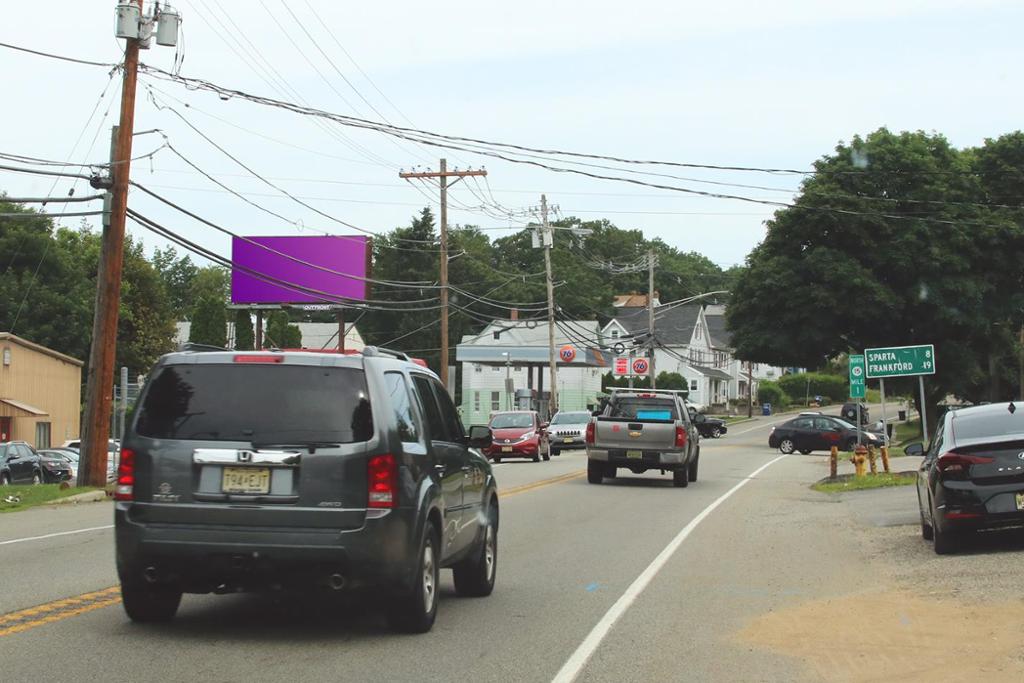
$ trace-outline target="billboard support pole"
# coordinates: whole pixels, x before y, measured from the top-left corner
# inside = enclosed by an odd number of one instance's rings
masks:
[[[338,333],[338,350],[341,354],[345,352],[345,320],[344,309],[340,309],[337,311]]]
[[[263,309],[256,309],[256,316],[255,341],[254,348],[258,351],[263,349]]]

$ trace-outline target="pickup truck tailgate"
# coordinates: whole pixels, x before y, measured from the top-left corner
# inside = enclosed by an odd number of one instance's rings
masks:
[[[675,421],[658,421],[600,417],[595,424],[595,446],[604,449],[629,449],[663,451],[675,449],[676,430]]]

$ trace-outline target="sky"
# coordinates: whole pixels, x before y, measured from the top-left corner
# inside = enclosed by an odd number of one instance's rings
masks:
[[[857,3],[810,0],[678,2],[552,2],[344,3],[325,0],[178,0],[184,30],[178,49],[154,45],[141,61],[170,71],[179,59],[182,75],[331,112],[448,134],[550,149],[700,164],[805,169],[840,143],[882,127],[942,133],[957,147],[973,146],[1021,127],[1024,2],[989,0],[862,0]],[[141,76],[136,109],[136,132],[158,129],[191,166],[166,147],[160,134],[136,135],[133,156],[155,153],[134,163],[131,178],[190,210],[243,235],[354,234],[344,222],[376,234],[405,224],[427,204],[437,212],[437,188],[400,180],[400,170],[437,168],[442,154],[451,168],[487,168],[487,181],[464,181],[450,191],[450,223],[478,225],[496,239],[533,220],[542,192],[563,216],[610,220],[685,251],[697,251],[724,267],[740,263],[763,236],[773,207],[564,174],[459,151],[435,149],[185,87]],[[6,102],[0,152],[83,164],[107,161],[110,126],[116,122],[121,77],[102,68],[64,63],[0,48]],[[114,3],[53,0],[45,4],[5,2],[0,42],[101,62],[120,62],[124,45],[114,37]],[[787,202],[799,188],[800,175],[646,168],[686,179],[630,175],[630,178]],[[228,238],[133,190],[129,207],[220,254],[230,255]],[[0,190],[11,196],[65,196],[74,182],[0,171]],[[175,111],[236,159],[321,212],[300,205],[255,178],[178,117]],[[151,247],[165,245],[162,239],[129,222],[129,231]],[[252,206],[202,176],[195,166],[274,214]],[[701,180],[758,186],[766,189],[710,185]]]

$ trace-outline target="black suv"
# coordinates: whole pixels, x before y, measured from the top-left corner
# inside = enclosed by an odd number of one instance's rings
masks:
[[[26,483],[39,484],[43,479],[41,458],[27,442],[12,442],[0,443],[0,486],[15,483]]]
[[[159,621],[173,618],[183,592],[199,593],[319,588],[330,591],[367,586],[386,592],[389,620],[395,630],[426,632],[436,616],[439,568],[452,567],[458,594],[485,597],[493,590],[496,572],[498,500],[491,466],[475,449],[489,446],[490,431],[476,426],[467,437],[451,399],[434,374],[399,354],[369,347],[360,355],[301,352],[180,352],[162,357],[151,373],[122,446],[115,496],[116,557],[124,608],[133,621]]]

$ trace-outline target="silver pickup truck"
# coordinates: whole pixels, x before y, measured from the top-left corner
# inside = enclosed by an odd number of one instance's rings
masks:
[[[588,423],[585,439],[588,459],[588,483],[599,484],[607,477],[612,479],[620,466],[638,474],[649,470],[672,471],[673,485],[684,488],[697,479],[699,456],[699,434],[689,415],[680,392],[661,390],[638,389],[634,390],[614,390],[608,402]]]

